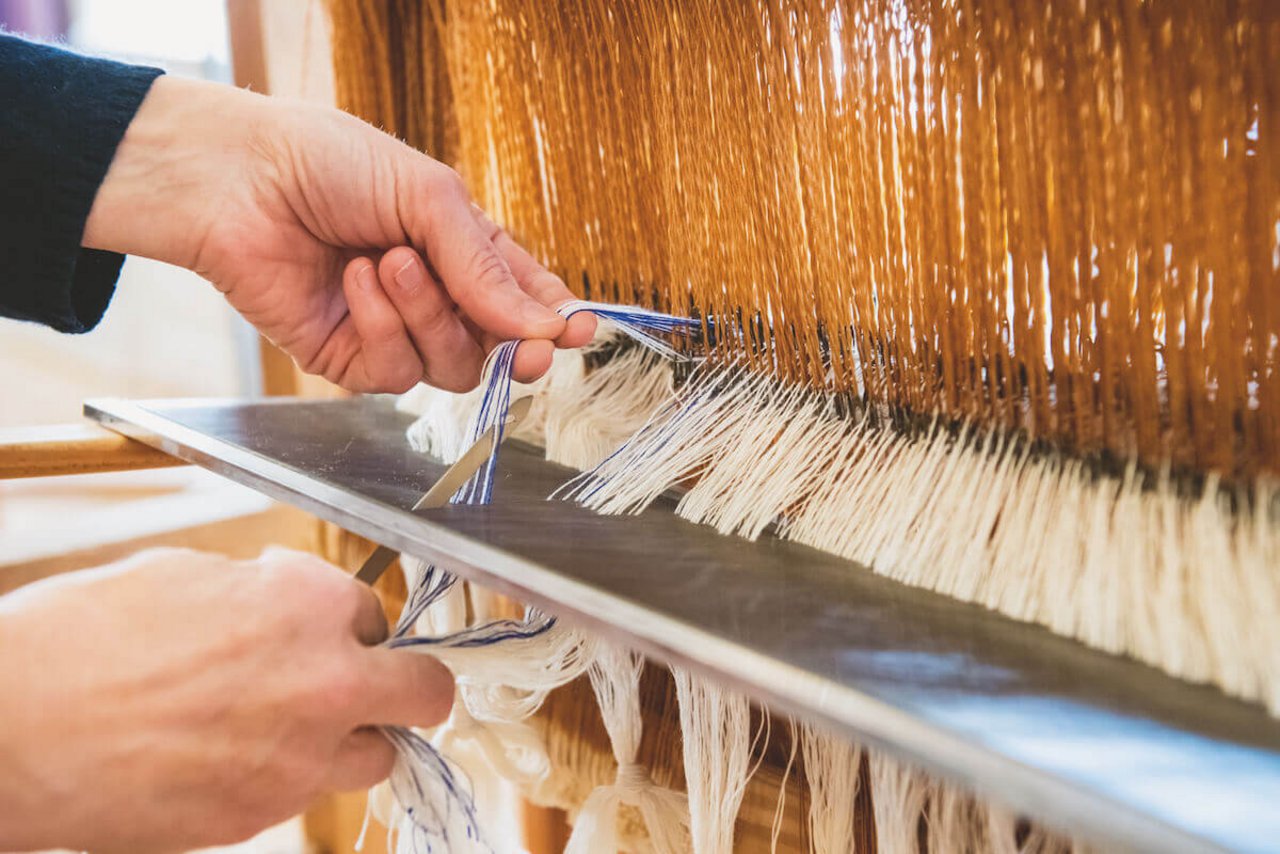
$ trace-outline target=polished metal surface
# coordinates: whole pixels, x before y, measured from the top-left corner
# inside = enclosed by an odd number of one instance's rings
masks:
[[[451,464],[429,490],[410,507],[413,512],[444,506],[474,475],[489,460],[498,441],[498,428],[513,432],[531,409],[533,398],[529,395],[511,404],[504,424],[496,424],[485,430],[477,440]],[[398,556],[399,552],[384,545],[378,545],[355,573],[356,579],[372,586]]]
[[[1280,849],[1280,722],[1253,706],[970,605],[883,579],[856,565],[799,545],[771,540],[751,543],[684,522],[660,504],[635,517],[600,517],[571,504],[543,500],[571,474],[517,443],[503,447],[493,505],[443,507],[414,515],[408,509],[446,467],[411,451],[403,436],[410,419],[381,399],[339,401],[90,403],[85,412],[105,425],[382,542],[447,567],[664,659],[740,687],[775,708],[823,722],[976,789],[1030,815],[1102,843],[1104,850],[1194,851],[1215,850],[1268,851]]]

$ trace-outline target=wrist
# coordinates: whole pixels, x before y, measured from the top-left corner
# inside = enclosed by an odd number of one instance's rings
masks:
[[[85,247],[148,257],[189,268],[194,267],[204,235],[214,226],[229,190],[245,170],[247,145],[264,118],[264,97],[223,85],[166,76],[157,79],[131,122],[94,200],[81,242]]]

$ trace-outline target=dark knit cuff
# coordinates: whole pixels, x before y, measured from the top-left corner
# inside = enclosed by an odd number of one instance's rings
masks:
[[[81,56],[67,51],[0,34],[0,122],[4,123],[0,148],[0,277],[0,314],[47,324],[62,332],[83,333],[98,324],[112,296],[123,258],[120,254],[80,248],[84,228],[95,197],[128,126],[161,70]]]

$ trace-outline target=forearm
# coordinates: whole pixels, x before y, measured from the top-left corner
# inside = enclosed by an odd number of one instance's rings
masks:
[[[94,197],[127,126],[159,70],[94,59],[0,34],[0,269],[0,314],[45,323],[62,331],[83,332],[95,325],[109,301],[122,257],[81,248],[81,236]]]

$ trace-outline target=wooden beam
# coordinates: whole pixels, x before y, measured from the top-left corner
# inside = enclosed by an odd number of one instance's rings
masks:
[[[9,479],[147,469],[184,465],[183,461],[135,441],[93,425],[76,424],[0,430],[0,480]]]

